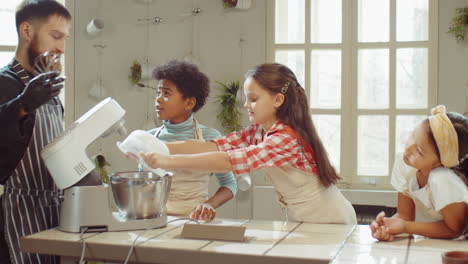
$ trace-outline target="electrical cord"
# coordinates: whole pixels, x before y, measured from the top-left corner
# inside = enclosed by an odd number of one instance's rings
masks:
[[[135,246],[135,245],[138,240],[138,238],[142,235],[147,231],[154,229],[154,228],[149,227],[139,234],[134,240],[128,253],[125,261],[124,264],[127,264],[129,260]],[[195,222],[198,224],[200,224],[199,221],[193,219],[187,218],[178,218],[167,222],[166,225],[173,222],[182,220],[186,220],[190,222],[190,221]],[[151,237],[150,239],[152,239]]]
[[[85,239],[84,240],[83,235],[88,229],[86,226],[85,229],[84,227],[80,233],[80,239],[82,242],[82,250],[80,258],[79,264],[83,264],[85,263],[84,260],[86,244]]]
[[[83,236],[83,234],[89,229],[86,227],[81,230],[80,235],[80,241],[82,242],[82,246],[81,255],[80,257],[79,264],[83,264],[87,263],[84,260],[86,246],[86,242]],[[136,242],[137,242],[139,237],[149,230],[151,230],[154,228],[147,228],[137,236],[134,240],[125,260],[124,264],[127,264],[129,260],[135,246]],[[200,225],[199,221],[193,219],[187,218],[178,218],[167,222],[166,225],[173,222],[183,220],[185,220],[189,222],[194,222]]]

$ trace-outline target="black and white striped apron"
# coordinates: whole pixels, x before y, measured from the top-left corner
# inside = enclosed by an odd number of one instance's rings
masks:
[[[6,183],[2,200],[5,224],[5,238],[9,248],[11,262],[14,264],[31,263],[59,263],[57,257],[44,255],[24,253],[20,251],[19,238],[25,236],[57,226],[59,218],[60,201],[59,197],[62,193],[55,185],[40,155],[41,149],[56,137],[63,131],[62,116],[62,106],[58,98],[54,98],[36,110],[36,117],[33,132],[28,146],[22,159]],[[25,84],[31,80],[29,76],[19,64],[15,61],[13,69]]]

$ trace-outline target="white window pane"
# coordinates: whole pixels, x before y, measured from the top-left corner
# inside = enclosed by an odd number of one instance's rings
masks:
[[[304,51],[302,50],[283,50],[279,51],[276,51],[275,56],[275,61],[279,63],[283,64],[289,67],[295,74],[298,80],[302,87],[304,87],[304,83],[305,77],[304,79],[305,69],[305,58]]]
[[[397,15],[396,19],[397,27],[397,41],[419,41],[428,40],[429,15],[428,0],[397,0]]]
[[[388,158],[389,148],[388,143],[389,139],[388,126],[388,116],[380,116],[375,115],[371,116],[359,116],[358,121],[358,175],[363,176],[388,176]]]
[[[341,104],[341,50],[313,50],[311,54],[311,92],[310,99],[311,107],[316,108],[340,108]]]
[[[305,43],[305,0],[276,0],[275,11],[275,43]]]
[[[11,62],[14,57],[14,52],[0,52],[0,68],[1,68]]]
[[[342,33],[342,0],[312,0],[311,5],[311,43],[341,43]]]
[[[17,37],[15,19],[15,11],[17,6],[20,2],[20,0],[1,0],[0,7],[0,25],[1,23],[0,30],[0,45],[17,45]]]
[[[339,172],[340,170],[340,154],[341,124],[341,120],[339,115],[313,115],[312,118],[318,134],[328,154],[330,161],[335,168]]]
[[[388,108],[389,104],[389,53],[388,49],[367,49],[367,50],[358,50],[358,100],[359,108],[366,109],[383,109]]]
[[[397,108],[427,108],[428,78],[428,55],[427,48],[405,48],[397,50],[396,65],[396,77],[397,79],[396,84],[397,88],[396,90]]]
[[[414,128],[422,121],[426,118],[426,116],[420,115],[400,115],[396,117],[396,123],[395,154],[396,154],[404,151],[404,147],[406,142],[408,138],[411,134]]]
[[[358,5],[358,42],[387,42],[389,39],[389,0],[359,0]]]

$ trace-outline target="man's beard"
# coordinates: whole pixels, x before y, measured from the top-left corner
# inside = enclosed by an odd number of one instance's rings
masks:
[[[31,43],[28,48],[27,53],[29,66],[34,70],[37,70],[35,69],[34,68],[34,64],[35,60],[40,54],[40,52],[38,50],[38,40],[36,35],[35,35],[32,40]]]

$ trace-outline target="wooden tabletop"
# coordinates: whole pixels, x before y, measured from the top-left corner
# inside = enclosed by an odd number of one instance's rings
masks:
[[[184,239],[180,237],[182,227],[186,220],[169,223],[165,228],[146,230],[77,234],[62,232],[55,228],[21,238],[22,251],[63,256],[67,259],[80,259],[84,243],[85,249],[85,259],[124,262],[133,243],[134,245],[130,259],[131,263],[234,263],[238,264],[257,263],[292,263],[306,263],[310,264],[319,263],[414,263],[437,264],[441,263],[441,252],[453,250],[468,250],[468,241],[442,240],[418,237],[414,238],[406,237],[399,238],[392,242],[379,242],[372,238],[368,226],[358,225],[310,224],[306,223],[273,221],[216,219],[214,225],[242,225],[246,227],[245,239],[241,242]]]

